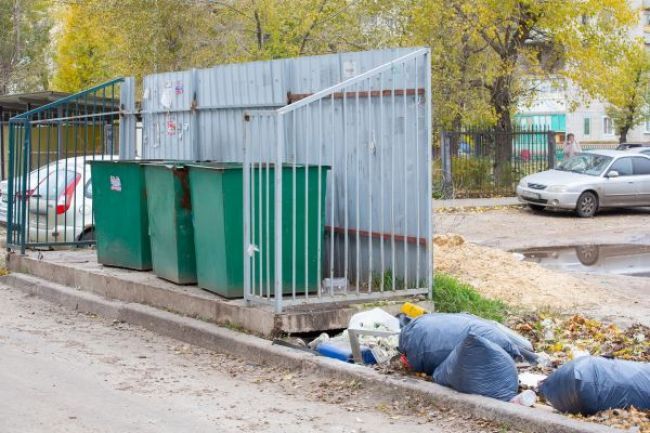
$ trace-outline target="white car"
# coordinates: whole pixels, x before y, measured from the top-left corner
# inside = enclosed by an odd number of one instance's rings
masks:
[[[92,215],[92,188],[90,170],[90,165],[85,163],[94,157],[90,155],[58,160],[31,172],[28,179],[27,194],[20,194],[21,178],[16,178],[16,204],[20,205],[22,200],[27,200],[27,223],[30,243],[39,244],[90,241],[94,240],[94,223]],[[6,180],[0,184],[0,220],[6,224],[7,218],[8,194],[8,185]],[[95,155],[94,159],[115,159],[110,155]]]
[[[516,189],[519,200],[535,210],[543,210],[547,208],[573,210],[581,217],[593,217],[599,209],[617,207],[643,207],[650,206],[650,156],[637,151],[600,150],[581,153],[564,161],[557,168],[523,177]]]

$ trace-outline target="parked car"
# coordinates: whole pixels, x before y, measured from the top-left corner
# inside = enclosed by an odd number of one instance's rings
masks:
[[[617,207],[637,207],[650,206],[650,156],[638,152],[609,150],[586,151],[564,161],[557,168],[523,177],[516,189],[519,200],[535,210],[543,210],[547,208],[573,210],[581,217],[590,217],[595,215],[599,209]]]
[[[92,190],[90,166],[84,162],[93,158],[88,155],[85,159],[81,157],[58,160],[31,172],[29,176],[29,189],[25,195],[18,190],[15,194],[16,200],[27,200],[29,241],[34,243],[50,241],[65,242],[94,240],[94,229],[92,213]],[[0,184],[0,219],[6,224],[7,218],[8,194],[8,185],[6,180]],[[96,155],[95,158],[112,159],[112,155]],[[16,183],[17,188],[22,183],[19,177]]]
[[[634,148],[630,148],[626,150],[631,153],[639,153],[644,154],[650,156],[650,147],[636,147]]]
[[[650,148],[650,143],[620,143],[616,148],[616,150],[625,150],[637,148]]]

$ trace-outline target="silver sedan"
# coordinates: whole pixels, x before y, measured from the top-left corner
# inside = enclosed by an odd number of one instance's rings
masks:
[[[520,201],[527,204],[534,210],[543,210],[547,208],[573,210],[581,217],[593,217],[599,209],[617,207],[641,207],[650,206],[650,156],[640,153],[634,153],[627,151],[599,150],[581,153],[560,163],[557,168],[524,177],[517,187],[517,195]]]

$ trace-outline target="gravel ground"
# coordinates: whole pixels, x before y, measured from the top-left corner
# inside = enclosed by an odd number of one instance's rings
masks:
[[[492,424],[467,419],[463,414],[436,410],[425,401],[394,401],[387,395],[372,395],[357,383],[326,380],[317,376],[250,364],[246,361],[187,345],[123,323],[112,323],[98,317],[77,314],[5,287],[0,288],[0,384],[0,431],[29,433],[150,432],[331,432],[501,432],[506,430]]]
[[[536,213],[524,208],[504,208],[493,210],[456,211],[435,212],[435,231],[440,234],[455,233],[462,235],[470,244],[460,248],[447,248],[440,250],[436,260],[442,266],[441,270],[457,276],[467,283],[486,287],[485,294],[516,302],[522,299],[528,304],[541,308],[545,306],[558,307],[566,300],[565,308],[606,321],[612,321],[624,326],[637,322],[650,326],[650,278],[551,271],[531,263],[521,263],[509,254],[502,254],[507,250],[546,246],[624,243],[650,244],[650,210],[626,210],[608,211],[590,219],[578,218],[569,213]]]

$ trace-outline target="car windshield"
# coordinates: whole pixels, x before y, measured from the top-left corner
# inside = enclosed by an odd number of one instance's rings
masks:
[[[600,176],[613,159],[611,157],[597,154],[581,153],[564,161],[558,165],[557,170],[563,171],[567,171],[595,176]]]

